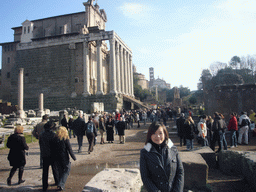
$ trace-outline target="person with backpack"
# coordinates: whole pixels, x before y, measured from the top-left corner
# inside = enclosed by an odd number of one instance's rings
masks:
[[[92,122],[92,118],[90,115],[89,120],[86,127],[87,127],[86,130],[86,135],[89,143],[88,154],[93,151],[94,141],[95,137],[97,137],[97,134],[96,127],[93,121]]]
[[[239,119],[239,123],[240,127],[241,127],[239,131],[238,144],[241,145],[242,143],[242,139],[244,135],[244,144],[247,145],[248,145],[248,132],[250,124],[250,120],[249,117],[248,117],[246,112],[241,112],[241,115]]]

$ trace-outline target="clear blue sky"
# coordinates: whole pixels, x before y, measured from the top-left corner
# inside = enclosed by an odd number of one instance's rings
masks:
[[[256,55],[256,0],[114,0],[97,0],[101,10],[104,9],[107,15],[108,21],[106,25],[106,31],[114,30],[133,51],[133,63],[137,68],[137,72],[145,74],[146,78],[149,79],[148,71],[150,66],[155,68],[155,78],[160,78],[171,84],[171,87],[183,85],[191,90],[196,90],[202,70],[208,68],[211,63],[217,61],[228,63],[233,56]],[[26,19],[33,20],[60,15],[84,11],[83,1],[77,0],[66,0],[58,1],[46,0],[42,1],[34,0],[28,0],[24,1],[16,0],[5,0],[1,2],[0,13],[0,43],[13,41],[13,32],[12,27],[20,26]]]

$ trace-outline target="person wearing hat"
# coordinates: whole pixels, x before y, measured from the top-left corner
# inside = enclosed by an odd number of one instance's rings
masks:
[[[45,115],[42,117],[42,121],[35,126],[33,131],[32,132],[33,136],[37,138],[35,139],[39,139],[39,135],[44,131],[44,125],[47,123],[48,119],[48,115]],[[40,152],[40,168],[44,167],[43,166],[43,162],[42,157]]]
[[[59,182],[59,176],[57,167],[53,157],[53,148],[52,144],[55,136],[55,133],[52,131],[55,127],[56,126],[54,122],[52,121],[48,121],[44,126],[44,132],[41,133],[39,137],[39,143],[40,147],[41,155],[43,159],[43,168],[42,177],[43,191],[46,191],[48,187],[48,182],[49,166],[51,165],[54,178],[56,186]]]

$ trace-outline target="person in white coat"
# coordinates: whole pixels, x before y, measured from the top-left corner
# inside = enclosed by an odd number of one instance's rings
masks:
[[[197,127],[199,132],[198,136],[201,138],[202,138],[202,146],[208,146],[207,133],[206,119],[206,115],[202,115],[199,122]]]
[[[241,127],[239,131],[238,144],[241,145],[242,143],[242,139],[244,136],[244,144],[248,145],[248,132],[250,124],[250,120],[249,117],[248,117],[246,112],[242,112],[240,117],[239,119],[239,123],[240,127]]]

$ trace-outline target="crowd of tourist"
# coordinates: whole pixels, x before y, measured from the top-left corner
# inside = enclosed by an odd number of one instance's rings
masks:
[[[186,115],[182,112],[180,116],[176,121],[177,130],[180,140],[180,146],[186,145],[187,150],[193,150],[193,142],[196,137],[197,142],[203,146],[209,146],[215,152],[216,141],[219,147],[217,151],[218,153],[222,150],[227,150],[228,146],[227,147],[226,134],[229,133],[230,135],[230,148],[238,147],[238,145],[248,145],[249,140],[251,136],[256,136],[255,121],[256,117],[255,112],[251,109],[249,118],[247,115],[247,112],[241,112],[241,115],[234,112],[231,113],[228,121],[226,122],[223,114],[216,112],[213,115],[213,119],[211,116],[201,115],[199,118],[199,122],[195,123],[191,115]]]
[[[112,113],[98,113],[92,114],[87,118],[81,110],[76,118],[72,118],[74,116],[65,114],[58,127],[53,121],[48,121],[48,116],[44,115],[41,122],[35,126],[32,134],[39,140],[40,150],[40,168],[42,168],[42,177],[43,191],[46,191],[48,187],[48,179],[49,167],[51,166],[54,177],[55,184],[59,190],[63,190],[71,168],[70,159],[76,160],[69,140],[72,136],[77,139],[78,147],[78,153],[82,153],[83,141],[83,136],[87,137],[89,145],[87,154],[90,154],[93,150],[100,132],[100,144],[114,143],[114,134],[119,135],[119,144],[125,144],[125,129],[140,128],[140,123],[146,124],[148,122],[152,123],[149,127],[145,146],[141,151],[141,174],[144,185],[148,188],[160,189],[164,190],[168,188],[168,190],[175,189],[178,191],[182,191],[184,184],[184,171],[176,148],[170,139],[166,127],[166,123],[168,119],[172,120],[176,123],[178,136],[180,139],[180,146],[186,146],[187,150],[189,151],[194,149],[194,139],[203,146],[208,146],[215,152],[216,141],[219,147],[217,151],[227,150],[226,132],[230,133],[230,149],[243,144],[248,145],[251,133],[256,137],[255,126],[256,114],[252,109],[248,118],[246,111],[239,114],[231,113],[229,120],[225,123],[225,117],[220,113],[216,112],[212,116],[201,115],[198,120],[193,120],[193,115],[192,110],[184,110],[177,112],[168,108],[163,109],[139,110],[121,111],[117,110]],[[17,126],[13,135],[8,138],[7,147],[10,148],[8,159],[12,168],[6,183],[11,186],[11,180],[17,169],[19,169],[19,180],[18,184],[25,182],[22,178],[25,164],[26,164],[25,151],[28,147],[24,138],[22,126]],[[155,163],[150,163],[151,159],[155,157],[154,151],[163,158],[159,164],[164,164],[168,162],[179,162],[164,168],[166,178],[158,175],[161,179],[168,179],[166,183],[171,182],[177,183],[174,185],[165,185],[161,186],[152,179],[157,172],[162,170],[146,170]],[[165,155],[169,153],[171,157]]]

